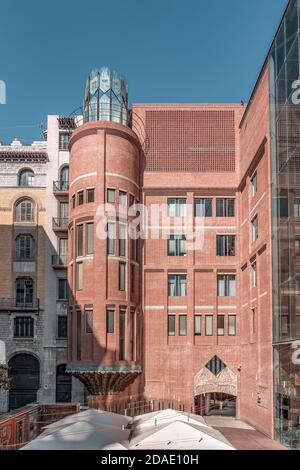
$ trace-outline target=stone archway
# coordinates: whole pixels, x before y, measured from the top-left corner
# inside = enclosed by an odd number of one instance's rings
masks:
[[[214,375],[207,367],[203,367],[194,377],[194,396],[197,396],[203,394],[215,392],[231,395],[237,397],[237,376],[230,368],[226,367],[217,375]]]

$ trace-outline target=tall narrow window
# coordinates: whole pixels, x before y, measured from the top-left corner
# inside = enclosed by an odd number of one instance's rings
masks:
[[[176,332],[176,316],[174,315],[168,315],[168,336],[175,336]]]
[[[116,190],[112,188],[108,188],[107,191],[107,202],[110,203],[115,203],[116,201]]]
[[[216,204],[216,213],[217,217],[234,217],[235,215],[235,199],[229,198],[224,198],[222,199],[217,199]]]
[[[212,217],[212,199],[210,198],[196,198],[194,202],[194,216],[197,217]]]
[[[252,287],[255,288],[257,287],[257,265],[256,260],[252,265]]]
[[[135,313],[133,309],[130,313],[130,360],[133,361],[135,360]]]
[[[34,283],[32,278],[28,277],[22,277],[16,279],[16,306],[19,307],[33,307],[34,305],[34,298],[33,300],[34,292]]]
[[[168,295],[171,297],[183,297],[187,295],[187,276],[185,275],[176,275],[170,274],[172,275],[168,275]]]
[[[108,222],[107,227],[107,255],[112,256],[116,255],[115,254],[116,248],[116,226],[115,222]]]
[[[126,226],[127,225],[119,223],[119,256],[122,257],[126,257]]]
[[[113,334],[114,332],[114,327],[115,311],[111,309],[108,309],[106,313],[106,332],[109,334]]]
[[[131,268],[130,275],[130,287],[131,293],[134,293],[135,291],[135,265],[131,264],[130,270]]]
[[[78,257],[83,256],[83,225],[78,225],[77,228],[77,255]]]
[[[69,166],[65,166],[61,169],[60,174],[59,189],[62,191],[68,191],[69,189]]]
[[[31,317],[16,317],[14,320],[14,337],[17,338],[33,338],[34,336],[34,319]]]
[[[186,256],[186,236],[184,235],[169,235],[168,244],[168,256]]]
[[[86,255],[92,255],[94,252],[94,223],[87,223],[86,226]]]
[[[16,239],[16,260],[19,261],[29,261],[34,259],[35,257],[35,243],[34,238],[30,235],[19,235]]]
[[[87,203],[93,203],[94,201],[94,188],[89,188],[88,190],[87,188],[86,195],[86,199]]]
[[[253,220],[252,221],[252,242],[255,242],[258,238],[258,216],[255,216]]]
[[[85,330],[87,334],[92,334],[93,332],[93,309],[91,308],[86,308],[85,311]]]
[[[195,315],[194,318],[194,335],[197,336],[201,336],[202,334],[202,315]]]
[[[77,311],[76,322],[76,356],[77,360],[81,360],[81,311],[79,310]]]
[[[16,222],[34,222],[35,217],[34,216],[35,206],[33,202],[28,199],[24,199],[16,203],[15,218]]]
[[[76,264],[76,290],[79,291],[83,289],[83,263],[81,262],[77,263]]]
[[[57,318],[57,336],[59,339],[63,339],[67,338],[67,315],[59,315]]]
[[[126,277],[126,264],[122,262],[119,262],[119,290],[121,291],[125,291]]]
[[[206,315],[205,318],[205,335],[208,336],[213,336],[213,315]]]
[[[26,187],[35,185],[34,184],[34,173],[33,171],[29,169],[24,169],[26,170],[22,170],[19,175],[19,186]]]
[[[71,203],[73,210],[76,206],[76,199],[75,195],[72,195],[71,202]]]
[[[60,278],[59,280],[58,278],[58,300],[64,300],[64,301],[68,299],[68,283],[67,279]]]
[[[67,226],[68,222],[69,203],[67,202],[60,202],[59,206],[59,210],[60,226],[62,227]]]
[[[236,276],[234,275],[218,275],[217,280],[217,284],[218,296],[221,297],[232,297],[236,296]]]
[[[119,194],[119,202],[120,206],[126,207],[127,205],[127,193],[123,191],[120,191]]]
[[[217,328],[218,336],[224,336],[225,332],[225,316],[223,315],[217,315]]]
[[[168,199],[168,217],[185,217],[186,215],[186,199],[180,198],[175,198],[173,199]]]
[[[67,259],[68,253],[68,239],[66,238],[59,238],[58,241],[59,265],[63,266],[67,266],[68,262],[68,257]]]
[[[179,315],[179,336],[187,336],[187,315]]]
[[[236,336],[236,315],[228,315],[228,336]]]
[[[257,180],[257,173],[252,177],[251,181],[252,195],[253,198],[256,194],[258,189]]]
[[[255,334],[256,332],[256,314],[255,309],[253,309],[251,310],[251,314],[252,330],[252,334]]]
[[[217,235],[217,256],[235,256],[235,238],[237,238],[233,235]]]
[[[69,142],[70,138],[70,134],[68,133],[64,133],[60,132],[59,135],[59,150],[68,150]]]
[[[78,206],[83,205],[84,203],[84,193],[83,191],[79,191],[77,194],[77,202]]]
[[[121,361],[125,360],[125,348],[126,328],[126,312],[124,311],[120,311],[119,324],[119,360]]]

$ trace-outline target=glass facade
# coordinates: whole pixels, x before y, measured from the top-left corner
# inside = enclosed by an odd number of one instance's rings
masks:
[[[275,398],[275,424],[276,436],[285,445],[291,448],[300,449],[300,366],[295,359],[295,341],[300,340],[300,258],[297,253],[298,239],[300,235],[300,220],[297,207],[300,196],[300,62],[300,36],[299,32],[300,18],[300,0],[291,0],[288,6],[269,55],[270,93],[271,154],[272,166],[272,201],[273,261],[274,364]]]
[[[99,120],[116,122],[124,125],[128,125],[129,118],[128,105],[128,89],[125,80],[115,72],[110,72],[109,68],[102,68],[99,70],[93,70],[87,79],[84,92],[83,112],[85,124],[87,122]]]

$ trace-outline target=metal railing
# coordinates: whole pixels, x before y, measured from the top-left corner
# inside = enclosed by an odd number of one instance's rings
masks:
[[[67,230],[68,228],[68,218],[63,218],[57,217],[59,218],[53,218],[53,229],[56,230]]]
[[[33,310],[38,310],[39,308],[39,299],[37,298],[30,298],[26,299],[20,298],[0,298],[0,310],[6,309],[8,310],[12,309]]]
[[[57,180],[59,181],[53,181],[53,192],[57,192],[55,193],[62,192],[68,192],[69,190],[69,182],[67,181]]]
[[[66,255],[52,255],[52,266],[55,267],[67,267],[68,263],[68,256]]]

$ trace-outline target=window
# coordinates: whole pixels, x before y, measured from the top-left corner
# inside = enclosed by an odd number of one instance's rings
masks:
[[[33,307],[33,303],[34,285],[33,279],[29,277],[26,277],[22,278],[17,278],[16,281],[16,306],[19,307]]]
[[[76,206],[76,200],[75,195],[72,195],[71,203],[73,210]]]
[[[31,317],[15,317],[14,320],[14,337],[17,338],[33,338],[34,336],[34,319]]]
[[[113,334],[114,332],[114,325],[115,311],[111,309],[108,309],[106,313],[106,332],[109,334]]]
[[[35,242],[34,238],[30,235],[19,235],[16,239],[16,257],[17,261],[26,261],[33,260],[35,256]]]
[[[135,241],[132,237],[130,240],[130,254],[131,260],[136,260],[136,239]]]
[[[68,191],[69,189],[69,168],[68,166],[64,166],[60,171],[60,190],[63,191]]]
[[[77,202],[78,206],[83,205],[84,203],[84,193],[83,191],[79,191],[77,194]]]
[[[171,297],[183,297],[187,295],[187,276],[185,275],[175,275],[171,274],[173,275],[168,275],[168,295]]]
[[[19,186],[26,187],[35,185],[34,184],[34,173],[32,170],[26,169],[24,170],[22,170],[19,174]]]
[[[122,257],[126,257],[126,225],[124,224],[119,224],[119,256]]]
[[[205,335],[208,336],[213,336],[213,315],[206,315],[205,318]]]
[[[80,263],[76,263],[76,290],[79,291],[83,289],[83,264],[81,261]]]
[[[77,228],[77,255],[78,257],[83,256],[83,225],[78,225]]]
[[[184,235],[169,235],[168,244],[168,256],[186,256],[186,236]]]
[[[76,354],[77,360],[81,360],[81,311],[79,310],[77,310],[76,323]]]
[[[187,315],[179,315],[179,336],[186,336],[187,334]]]
[[[59,316],[58,317],[57,336],[59,338],[67,338],[67,316],[65,315],[61,315]]]
[[[294,216],[295,218],[299,218],[300,216],[300,199],[299,197],[295,197],[294,200]]]
[[[122,262],[119,262],[119,290],[121,291],[125,291],[125,287],[126,271],[126,264]]]
[[[214,356],[205,366],[210,372],[216,376],[220,374],[221,371],[227,367],[225,363],[217,356]]]
[[[67,300],[68,298],[68,283],[67,279],[61,279],[58,279],[58,300]]]
[[[108,222],[107,227],[107,255],[112,256],[116,255],[115,254],[116,248],[116,226],[115,222]]]
[[[217,278],[217,286],[218,296],[221,297],[232,297],[236,296],[236,276],[234,275],[218,275]]]
[[[68,219],[69,206],[68,202],[60,202],[59,207],[59,217],[61,220],[62,224],[67,225]]]
[[[176,315],[168,315],[168,336],[175,336],[176,332]]]
[[[86,308],[85,311],[85,330],[86,334],[92,334],[93,332],[93,309],[91,308]]]
[[[225,332],[225,315],[217,315],[217,332],[218,336],[224,336]]]
[[[110,203],[115,203],[116,201],[116,190],[111,188],[108,188],[107,191],[107,202]]]
[[[205,198],[201,198],[199,199],[195,199],[194,204],[194,216],[197,217],[212,217],[212,199]]]
[[[194,335],[197,336],[201,336],[202,334],[202,315],[195,315],[194,318]]]
[[[300,256],[300,239],[298,236],[295,240],[295,248],[296,256]]]
[[[135,313],[136,312],[132,311],[130,313],[130,361],[134,361],[135,357]]]
[[[255,174],[251,180],[252,193],[252,197],[254,197],[256,194],[258,189],[257,180],[257,174]]]
[[[235,238],[237,238],[233,235],[217,235],[217,256],[235,256]]]
[[[91,189],[87,189],[86,194],[86,199],[87,203],[93,203],[94,201],[94,188],[89,188]]]
[[[126,335],[125,337],[126,331],[126,312],[124,311],[120,311],[119,324],[119,360],[121,361],[125,360],[125,341]]]
[[[130,278],[130,285],[131,293],[134,293],[135,289],[135,267],[132,263],[131,267]]]
[[[59,133],[59,150],[68,150],[69,143],[70,139],[70,134],[68,133]]]
[[[258,238],[258,216],[255,216],[253,220],[252,221],[252,242],[255,242]]]
[[[119,205],[125,207],[127,206],[127,193],[123,191],[120,191],[119,194]]]
[[[129,196],[129,200],[130,202],[129,203],[130,207],[134,205],[135,199],[134,200],[134,195],[130,194]]]
[[[27,199],[23,199],[17,203],[16,208],[15,218],[16,222],[34,222],[34,212],[35,206],[33,202],[31,200]]]
[[[92,255],[94,252],[94,223],[87,223],[86,226],[86,255]]]
[[[252,265],[252,287],[255,288],[257,287],[257,265],[256,260]]]
[[[228,315],[228,336],[236,336],[236,315]]]
[[[217,199],[216,204],[216,213],[217,217],[234,217],[235,215],[235,199],[231,199],[225,198],[223,199]]]
[[[251,324],[252,334],[254,334],[256,333],[256,320],[255,309],[252,309],[251,312],[251,318],[252,326]]]
[[[168,199],[168,216],[171,217],[185,217],[186,215],[186,199],[181,198],[178,198],[174,199]]]
[[[68,260],[68,239],[66,238],[58,238],[58,246],[59,260],[59,264],[63,266],[67,266]]]

